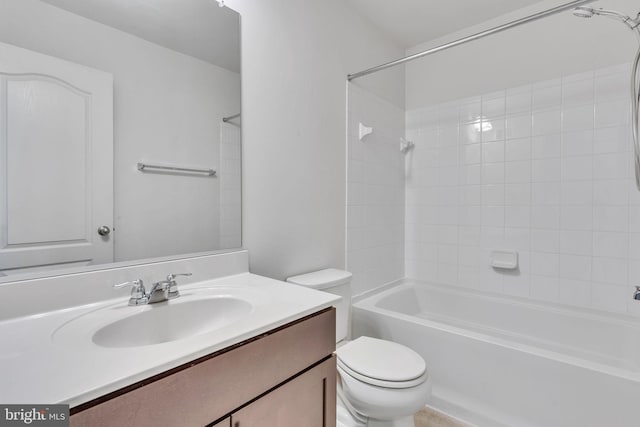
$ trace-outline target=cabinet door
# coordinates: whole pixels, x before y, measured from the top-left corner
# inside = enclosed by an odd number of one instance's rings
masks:
[[[336,368],[335,355],[324,362],[286,383],[232,415],[232,427],[336,427]]]

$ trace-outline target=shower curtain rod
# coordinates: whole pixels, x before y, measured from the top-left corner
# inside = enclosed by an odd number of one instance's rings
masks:
[[[491,35],[534,21],[559,13],[596,0],[577,0],[546,10],[542,11],[526,17],[498,26],[492,28],[430,49],[396,60],[346,76],[349,82],[350,81],[379,71],[417,59],[467,43]]]

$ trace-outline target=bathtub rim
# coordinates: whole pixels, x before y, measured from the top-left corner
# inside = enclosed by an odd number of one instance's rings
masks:
[[[573,315],[597,320],[609,323],[620,324],[640,330],[640,318],[626,314],[604,312],[600,310],[553,303],[533,301],[525,298],[471,289],[453,285],[448,285],[405,278],[388,284],[360,298],[352,304],[353,309],[363,310],[433,328],[437,330],[458,335],[481,342],[493,344],[505,348],[524,352],[560,362],[568,365],[575,366],[635,382],[640,382],[640,367],[636,370],[613,366],[608,364],[526,344],[444,323],[376,306],[380,300],[400,290],[418,286],[433,288],[439,291],[456,294],[463,293],[491,300],[511,301],[533,309]]]

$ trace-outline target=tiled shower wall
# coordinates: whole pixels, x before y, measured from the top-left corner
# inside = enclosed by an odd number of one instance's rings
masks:
[[[417,144],[407,160],[405,227],[406,273],[408,277],[542,300],[619,312],[640,313],[639,304],[632,300],[633,284],[640,284],[640,194],[633,181],[630,122],[629,65],[623,65],[505,90],[406,112],[406,136]],[[488,263],[491,250],[518,251],[520,263],[519,270],[512,272],[495,271]]]
[[[354,84],[350,84],[348,100],[348,167],[347,212],[347,269],[353,273],[352,291],[355,296],[404,277],[404,194],[405,190],[404,167],[405,156],[400,151],[400,142],[404,134],[404,110]],[[373,133],[360,140],[358,136],[359,122],[373,128]]]

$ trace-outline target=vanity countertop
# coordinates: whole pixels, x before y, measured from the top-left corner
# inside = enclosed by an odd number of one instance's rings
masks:
[[[94,344],[91,337],[94,332],[87,321],[87,330],[73,335],[73,339],[59,337],[64,327],[73,323],[76,331],[83,318],[98,310],[117,308],[121,310],[141,310],[141,306],[128,308],[126,297],[102,302],[0,321],[0,376],[2,383],[0,390],[0,402],[5,404],[18,403],[34,403],[44,404],[65,403],[73,407],[119,389],[225,348],[333,305],[340,297],[247,273],[211,280],[198,282],[179,287],[182,295],[197,292],[217,291],[233,288],[243,289],[254,296],[254,306],[251,313],[225,327],[174,341],[138,347],[107,348]]]

